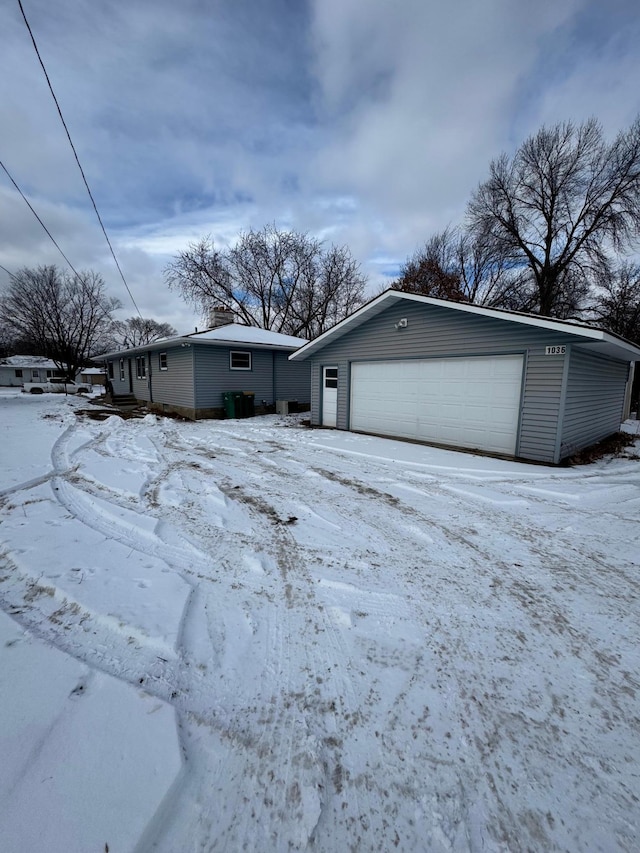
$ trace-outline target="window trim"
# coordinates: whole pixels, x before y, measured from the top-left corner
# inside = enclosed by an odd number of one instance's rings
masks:
[[[15,369],[15,378],[23,378],[23,370],[21,369]]]
[[[125,381],[125,375],[124,358],[120,358],[119,361],[119,377],[120,381]]]
[[[136,357],[136,378],[139,380],[143,380],[147,378],[146,363],[146,356],[145,354]]]
[[[338,389],[338,367],[325,367],[323,371],[323,387],[330,389]],[[329,375],[331,371],[331,375]]]
[[[168,371],[168,366],[167,351],[162,351],[158,353],[158,362],[160,371]],[[163,363],[164,360],[164,365]]]
[[[229,354],[229,370],[242,371],[248,372],[252,371],[252,351],[247,351],[231,350]],[[233,361],[235,356],[248,357],[248,366],[234,366]]]

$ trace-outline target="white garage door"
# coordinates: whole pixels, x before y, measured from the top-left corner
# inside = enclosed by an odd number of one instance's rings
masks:
[[[515,455],[523,370],[523,358],[520,354],[507,356],[353,363],[351,375],[351,430],[415,439]]]

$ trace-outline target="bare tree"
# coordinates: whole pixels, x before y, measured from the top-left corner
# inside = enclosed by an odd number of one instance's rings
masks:
[[[460,238],[455,230],[447,228],[433,236],[407,260],[401,269],[400,277],[394,286],[403,291],[453,301],[469,301],[464,286],[460,257]]]
[[[115,346],[134,347],[148,344],[158,339],[172,337],[178,334],[175,328],[168,323],[159,322],[152,319],[139,317],[132,317],[122,321],[114,321],[113,334]]]
[[[627,262],[622,264],[610,275],[604,277],[599,281],[591,309],[591,315],[596,322],[610,331],[636,343],[640,344],[640,264]]]
[[[313,337],[363,304],[365,279],[346,247],[332,247],[325,252],[321,243],[305,234],[281,230],[274,225],[268,225],[259,231],[251,230],[241,234],[238,241],[231,249],[217,250],[210,238],[204,238],[178,254],[165,270],[166,281],[171,288],[179,291],[188,302],[206,314],[214,307],[222,307],[233,312],[246,324],[296,336]]]
[[[402,290],[452,301],[475,303],[495,307],[503,307],[515,310],[529,310],[532,298],[522,287],[518,277],[510,274],[508,260],[495,253],[493,242],[482,237],[466,233],[460,229],[447,227],[444,231],[437,233],[426,242],[423,248],[414,253],[402,267],[400,277],[394,286]]]
[[[579,126],[568,122],[542,129],[523,143],[511,160],[505,153],[491,164],[489,178],[478,186],[468,206],[469,235],[486,241],[494,257],[500,257],[512,276],[524,288],[525,303],[535,297],[531,309],[548,316],[568,317],[577,312],[584,302],[590,283],[606,274],[611,265],[610,252],[626,250],[640,234],[640,122],[640,117],[610,144],[606,144],[600,124],[594,118]]]
[[[363,304],[365,279],[360,273],[358,263],[351,257],[347,248],[332,246],[328,251],[322,252],[318,244],[314,244],[317,251],[307,260],[306,269],[300,279],[297,290],[291,301],[291,318],[289,325],[292,334],[298,335],[311,339],[321,334],[346,317]]]
[[[73,276],[60,271],[54,266],[42,266],[35,269],[24,268],[12,277],[0,301],[3,326],[17,339],[32,341],[41,354],[51,358],[68,379],[73,379],[79,369],[91,355],[101,350],[109,338],[113,321],[112,314],[120,305],[119,301],[107,296],[105,283],[99,274],[89,271]]]

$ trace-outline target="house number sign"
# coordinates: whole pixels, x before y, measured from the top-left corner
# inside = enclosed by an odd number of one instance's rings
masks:
[[[545,351],[545,355],[562,355],[566,353],[566,345],[552,345],[550,346],[546,346]]]

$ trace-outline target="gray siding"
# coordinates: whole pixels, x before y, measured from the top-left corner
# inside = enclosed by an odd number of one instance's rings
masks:
[[[221,409],[223,405],[222,393],[226,391],[242,391],[253,392],[258,406],[264,401],[272,405],[276,399],[289,399],[308,403],[310,396],[310,362],[288,362],[288,353],[261,349],[253,349],[249,346],[208,346],[194,344],[187,346],[170,347],[162,351],[167,353],[167,370],[160,370],[159,350],[146,351],[147,379],[138,379],[136,375],[136,359],[141,353],[125,357],[125,379],[119,380],[119,359],[113,359],[114,371],[113,387],[115,394],[129,392],[128,360],[131,359],[133,394],[140,400],[191,410]],[[230,351],[251,352],[252,367],[250,371],[232,370],[230,366]]]
[[[311,382],[309,361],[293,362],[288,361],[289,352],[274,352],[274,366],[275,374],[274,387],[275,399],[268,401],[283,400],[295,400],[301,403],[308,404],[310,400]]]
[[[269,350],[252,350],[250,346],[232,346],[234,347],[194,346],[195,392],[195,408],[200,409],[223,407],[222,393],[226,391],[245,391],[254,393],[256,405],[260,405],[261,401],[265,400],[269,403],[274,402],[273,363],[273,353]],[[251,371],[234,370],[230,368],[230,353],[232,351],[252,352],[252,367]]]
[[[142,353],[136,353],[124,357],[124,379],[120,380],[120,358],[108,360],[113,364],[113,379],[111,379],[114,395],[129,393],[129,362],[131,363],[132,391],[137,399],[143,401],[192,408],[194,404],[193,383],[193,350],[189,348],[178,348],[167,349],[167,371],[159,371],[159,355],[157,351],[146,352],[146,379],[138,379],[136,373],[136,359]]]
[[[337,414],[336,424],[337,428],[347,430],[349,427],[350,405],[350,375],[349,362],[341,358],[338,362]]]
[[[151,382],[153,403],[161,403],[188,408],[194,408],[193,357],[193,347],[175,347],[166,350],[167,358],[167,370],[160,370],[159,351],[150,352],[148,356],[147,370],[151,369]]]
[[[517,454],[528,459],[545,462],[554,462],[558,430],[565,360],[569,356],[545,356],[544,346],[531,346],[528,351],[526,363],[521,418],[520,436]]]
[[[113,379],[111,381],[113,387],[113,391],[115,395],[129,393],[129,384],[128,361],[128,357],[123,359],[124,365],[124,379],[120,379],[120,358],[110,359],[107,363],[113,364]],[[135,362],[133,363],[132,369],[135,375]]]
[[[138,353],[131,357],[133,393],[137,400],[149,402],[151,398],[150,394],[149,379],[149,353]],[[146,378],[137,379],[137,366],[136,359],[144,356],[146,361]]]
[[[311,423],[316,424],[322,424],[323,367],[338,367],[337,407],[336,424],[338,429],[349,430],[350,390],[350,362],[343,357],[335,358],[323,351],[313,365],[313,381],[311,405]]]
[[[311,395],[310,399],[311,407],[311,422],[315,424],[320,424],[320,394],[322,378],[322,374],[320,362],[311,360]]]
[[[339,366],[338,409],[338,428],[348,429],[349,363],[355,361],[398,358],[446,357],[519,353],[527,354],[527,361],[518,453],[532,459],[554,462],[558,425],[558,408],[561,398],[565,356],[545,356],[546,345],[565,345],[569,348],[574,338],[565,334],[517,324],[509,320],[464,313],[438,306],[407,302],[391,306],[341,338],[329,344],[311,358],[314,369],[312,397],[312,423],[321,424],[321,366],[333,364]],[[402,318],[409,320],[406,329],[396,329],[394,325]]]
[[[562,432],[561,459],[606,437],[619,430],[623,415],[626,386],[629,370],[628,363],[602,358],[574,348],[571,352]]]

